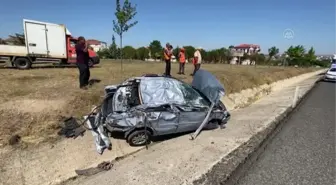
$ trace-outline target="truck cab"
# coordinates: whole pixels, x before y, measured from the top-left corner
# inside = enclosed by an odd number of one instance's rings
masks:
[[[74,37],[70,36],[72,35],[67,35],[67,54],[68,56],[67,63],[71,64],[75,64],[76,62],[76,52],[75,47],[78,41],[78,39]],[[92,67],[96,64],[99,64],[100,60],[95,51],[91,48],[89,48],[88,51],[90,59],[89,60],[89,66]]]

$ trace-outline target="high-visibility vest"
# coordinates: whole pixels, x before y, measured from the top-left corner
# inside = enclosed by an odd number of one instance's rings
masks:
[[[181,63],[185,63],[185,54],[182,52],[180,52],[179,56],[179,60]]]
[[[171,58],[171,54],[167,54],[167,52],[170,52],[166,49],[164,49],[164,59],[166,60],[170,60]]]
[[[164,58],[165,60],[169,60],[170,58],[166,53],[165,51],[164,54]]]

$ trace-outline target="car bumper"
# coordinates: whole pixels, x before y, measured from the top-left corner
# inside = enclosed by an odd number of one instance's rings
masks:
[[[97,56],[93,57],[91,57],[92,61],[94,65],[97,64],[101,63],[100,62],[100,58]]]
[[[328,81],[336,81],[336,76],[329,75],[325,75],[323,80]]]

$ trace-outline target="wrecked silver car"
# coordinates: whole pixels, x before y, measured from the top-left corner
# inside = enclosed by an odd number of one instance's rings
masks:
[[[191,85],[180,80],[174,78],[155,75],[147,75],[131,78],[119,85],[105,86],[105,97],[102,105],[94,115],[90,117],[87,123],[93,134],[96,140],[97,152],[102,153],[104,149],[112,147],[108,134],[116,132],[122,132],[127,142],[132,146],[137,146],[144,145],[150,142],[152,137],[177,133],[194,131],[198,130],[198,132],[204,128],[210,129],[214,128],[223,127],[231,116],[220,99],[224,94],[224,88],[213,75],[204,70],[198,70],[195,75]]]

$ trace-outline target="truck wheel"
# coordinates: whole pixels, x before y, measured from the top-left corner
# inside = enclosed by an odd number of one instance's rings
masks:
[[[15,58],[14,64],[16,68],[21,69],[27,69],[31,68],[32,64],[30,60],[26,58],[17,58],[16,60]]]
[[[142,146],[146,144],[147,143],[148,145],[151,141],[150,139],[152,134],[147,130],[134,130],[127,138],[127,142],[128,142],[130,146]]]
[[[92,59],[89,59],[88,65],[90,66],[88,67],[93,67],[94,65],[94,63]]]

